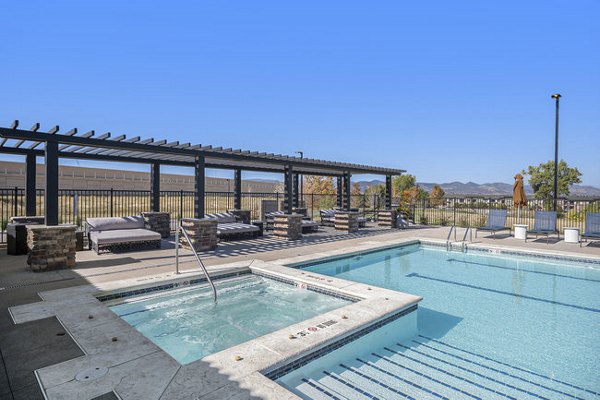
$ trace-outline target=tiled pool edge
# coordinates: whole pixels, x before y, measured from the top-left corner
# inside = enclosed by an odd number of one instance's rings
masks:
[[[357,331],[336,340],[335,341],[296,359],[285,363],[284,365],[273,368],[266,369],[260,372],[270,379],[275,380],[309,363],[330,353],[335,350],[360,338],[367,334],[396,320],[418,310],[418,305],[413,305],[406,309],[386,317],[379,321],[362,328]]]

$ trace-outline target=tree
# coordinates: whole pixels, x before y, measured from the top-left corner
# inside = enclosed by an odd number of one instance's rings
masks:
[[[393,192],[395,196],[402,195],[403,192],[416,186],[416,176],[409,174],[405,174],[398,176],[394,177],[392,181],[392,186]]]
[[[383,198],[385,197],[385,185],[381,184],[377,184],[379,185],[372,185],[368,187],[365,191],[365,194],[369,196],[373,196],[375,195],[379,196]]]
[[[305,176],[304,181],[304,193],[321,194],[336,194],[336,189],[334,185],[332,177],[314,176]]]
[[[549,200],[553,198],[554,186],[554,161],[549,161],[536,166],[529,166],[527,170],[523,170],[522,174],[527,176],[529,185],[533,188],[535,199]],[[569,189],[571,185],[582,182],[580,178],[582,175],[577,168],[568,167],[567,163],[562,159],[558,165],[558,196],[567,196],[571,193]]]
[[[438,206],[443,204],[443,199],[445,195],[445,193],[442,188],[438,185],[436,185],[438,184],[434,185],[429,196],[430,202],[430,204],[434,206]]]
[[[414,186],[409,189],[405,190],[401,193],[401,202],[404,203],[415,204],[419,200],[427,199],[429,195],[426,191],[422,189],[418,186]]]
[[[358,182],[354,182],[351,187],[351,195],[354,196],[358,196],[362,194],[361,192],[360,185]]]

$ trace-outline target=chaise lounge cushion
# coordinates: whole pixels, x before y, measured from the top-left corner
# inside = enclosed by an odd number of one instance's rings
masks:
[[[90,240],[101,246],[124,243],[142,242],[151,241],[161,241],[161,234],[145,229],[137,228],[139,229],[123,229],[115,230],[93,231],[90,232]]]
[[[87,218],[87,222],[90,232],[95,231],[127,230],[132,229],[144,229],[145,226],[143,217],[139,216],[130,216],[128,217],[119,217],[97,218]]]
[[[257,232],[261,229],[257,226],[248,224],[234,222],[230,223],[217,223],[217,235],[229,235],[247,233],[253,232]]]
[[[217,220],[219,224],[224,223],[236,223],[237,221],[236,215],[231,213],[225,212],[227,213],[221,213],[205,214],[205,218],[217,219]]]

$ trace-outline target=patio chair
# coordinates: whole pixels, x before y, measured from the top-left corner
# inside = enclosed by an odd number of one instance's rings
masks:
[[[530,233],[536,234],[536,239],[538,235],[542,234],[546,236],[546,239],[548,239],[551,233],[557,233],[558,240],[560,240],[560,234],[556,227],[556,223],[557,215],[555,211],[536,211],[534,218],[534,228],[526,231],[525,241],[527,241],[527,235]]]
[[[487,221],[484,227],[475,228],[475,236],[477,239],[477,234],[479,230],[493,233],[493,238],[495,241],[495,233],[499,231],[508,230],[510,235],[511,231],[511,227],[506,227],[507,210],[489,210]]]
[[[581,236],[580,245],[581,247],[583,239],[591,239],[600,240],[600,213],[595,213],[588,212],[586,215],[585,231]]]

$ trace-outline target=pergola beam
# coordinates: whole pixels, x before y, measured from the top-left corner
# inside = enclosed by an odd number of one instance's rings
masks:
[[[58,205],[59,191],[59,166],[58,143],[55,141],[47,141],[45,144],[45,194],[44,198],[45,202],[44,212],[45,216],[45,224],[48,226],[56,226],[59,222],[59,209]]]
[[[234,209],[239,210],[241,210],[242,206],[242,182],[241,175],[242,177],[242,172],[241,168],[236,168],[234,171]]]
[[[36,158],[35,154],[28,154],[26,155],[25,182],[25,216],[36,216]]]
[[[151,166],[151,210],[155,212],[160,212],[160,163],[154,162]]]

